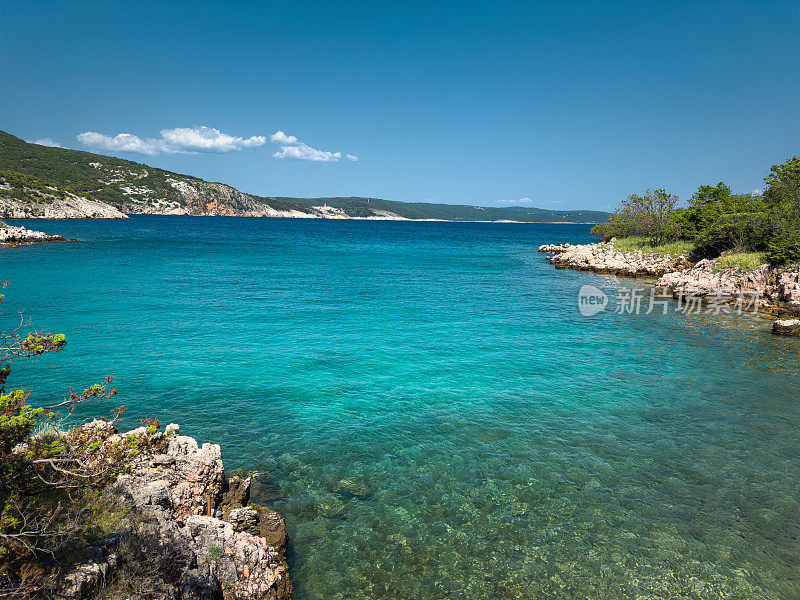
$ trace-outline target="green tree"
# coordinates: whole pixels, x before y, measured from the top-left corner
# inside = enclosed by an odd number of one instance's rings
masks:
[[[600,236],[606,241],[614,237],[626,237],[634,235],[648,237],[653,244],[658,245],[679,237],[679,230],[671,220],[671,216],[678,201],[678,197],[669,193],[662,189],[654,190],[647,189],[643,195],[631,194],[627,199],[623,200],[619,208],[609,217],[607,221],[594,227],[592,233]]]
[[[721,182],[714,186],[704,185],[694,194],[685,208],[676,208],[677,197],[667,194],[664,190],[648,191],[643,196],[633,195],[628,197],[606,222],[594,227],[592,232],[607,241],[613,237],[642,236],[649,237],[652,244],[660,244],[678,237],[694,242],[693,254],[714,259],[727,250],[739,250],[751,252],[766,252],[767,258],[773,265],[800,264],[800,157],[793,157],[782,164],[772,166],[764,181],[766,185],[763,194],[735,194],[727,184]]]
[[[784,163],[779,165],[773,165],[764,180],[767,186],[763,193],[763,197],[765,201],[773,205],[778,205],[787,203],[796,205],[800,197],[800,157],[796,156],[789,159]]]
[[[751,194],[734,194],[729,186],[721,182],[714,186],[702,185],[692,197],[688,209],[676,211],[673,219],[681,229],[681,237],[696,241],[696,253],[703,256],[715,257],[727,250],[736,249],[763,250],[763,214],[765,205],[760,196]]]
[[[794,156],[781,165],[773,165],[765,178],[766,188],[763,194],[764,201],[769,207],[764,226],[767,233],[766,247],[768,259],[775,264],[793,264],[800,263],[800,157]]]

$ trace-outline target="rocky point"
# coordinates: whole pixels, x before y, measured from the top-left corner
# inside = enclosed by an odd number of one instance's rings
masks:
[[[178,425],[168,425],[165,432],[152,433],[145,427],[119,434],[112,424],[104,421],[94,421],[83,426],[104,432],[104,444],[118,444],[127,437],[145,440],[161,450],[156,453],[144,453],[133,461],[128,471],[105,490],[104,496],[124,508],[128,516],[119,530],[107,535],[82,553],[84,560],[65,577],[58,596],[63,600],[80,600],[92,597],[112,579],[125,561],[125,551],[149,552],[148,559],[164,566],[158,573],[148,575],[147,597],[157,600],[285,600],[291,598],[292,589],[285,557],[288,538],[283,517],[265,507],[249,503],[250,479],[230,476],[224,470],[219,445],[206,443],[200,447],[194,438],[181,435]]]
[[[64,241],[65,238],[57,235],[51,235],[43,232],[31,230],[21,226],[12,226],[0,221],[0,244],[16,245],[47,242],[52,241]]]
[[[658,278],[654,286],[658,293],[670,295],[676,298],[692,296],[709,299],[713,298],[716,302],[735,301],[740,298],[756,299],[757,308],[782,317],[800,316],[800,270],[797,266],[788,268],[774,267],[764,263],[752,271],[742,272],[735,268],[721,269],[718,259],[705,259],[693,264],[688,257],[637,252],[627,252],[616,249],[612,243],[599,243],[580,245],[541,245],[538,252],[548,253],[547,260],[558,268],[567,268],[626,276]],[[800,335],[800,330],[792,320],[776,321],[772,333],[783,335]]]

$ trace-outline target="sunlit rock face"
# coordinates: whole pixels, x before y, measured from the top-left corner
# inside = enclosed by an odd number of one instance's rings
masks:
[[[105,492],[106,497],[123,505],[130,515],[121,531],[106,536],[86,551],[87,560],[67,575],[61,588],[60,597],[66,600],[78,600],[89,597],[133,553],[150,553],[149,561],[158,567],[148,583],[153,596],[165,600],[177,598],[233,598],[245,600],[285,600],[291,597],[292,588],[286,567],[285,554],[288,537],[283,519],[279,514],[264,507],[249,504],[250,478],[226,477],[219,445],[206,443],[200,447],[194,438],[181,435],[178,425],[169,425],[164,433],[142,427],[120,434],[109,422],[94,421],[83,426],[95,430],[103,437],[103,445],[121,444],[135,438],[145,447],[155,447],[157,452],[144,452],[131,461],[129,473],[120,476]]]

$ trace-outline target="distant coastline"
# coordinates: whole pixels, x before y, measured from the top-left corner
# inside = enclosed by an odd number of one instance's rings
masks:
[[[312,198],[263,196],[242,192],[229,185],[172,172],[127,160],[82,151],[32,144],[0,130],[0,218],[123,218],[127,215],[142,214],[295,218],[477,222],[600,223],[609,216],[607,212],[587,210],[554,210],[521,206],[491,206],[443,204],[424,202],[406,202],[366,197],[324,197]]]
[[[53,216],[51,212],[48,216],[2,216],[6,221],[17,221],[32,220],[43,221],[118,218],[128,218],[132,216],[179,217],[219,217],[242,218],[287,219],[299,220],[360,221],[367,221],[422,222],[457,223],[483,223],[516,224],[572,225],[596,225],[596,222],[572,221],[529,221],[505,219],[501,220],[466,220],[423,218],[383,217],[353,217],[347,216],[341,217],[319,216],[262,216],[240,215],[192,214],[148,213],[136,213],[126,214],[122,217],[70,216]]]

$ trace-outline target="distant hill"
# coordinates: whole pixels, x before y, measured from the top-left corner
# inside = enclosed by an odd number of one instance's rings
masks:
[[[520,207],[492,207],[402,202],[371,198],[348,197],[312,198],[265,197],[244,193],[230,186],[168,171],[128,160],[82,151],[37,145],[0,131],[0,171],[14,172],[32,176],[58,190],[109,205],[125,213],[215,215],[314,218],[411,219],[427,220],[478,221],[568,222],[591,223],[604,221],[609,213],[595,211],[559,211]]]
[[[295,203],[318,206],[324,202],[327,206],[341,209],[353,217],[368,216],[370,212],[383,211],[390,212],[407,219],[433,219],[455,221],[511,221],[534,222],[567,222],[592,223],[605,221],[609,215],[607,212],[582,210],[560,211],[516,206],[504,207],[486,207],[471,205],[458,205],[427,203],[417,203],[394,201],[372,198],[350,197],[332,197],[307,199],[299,198],[277,198]]]

